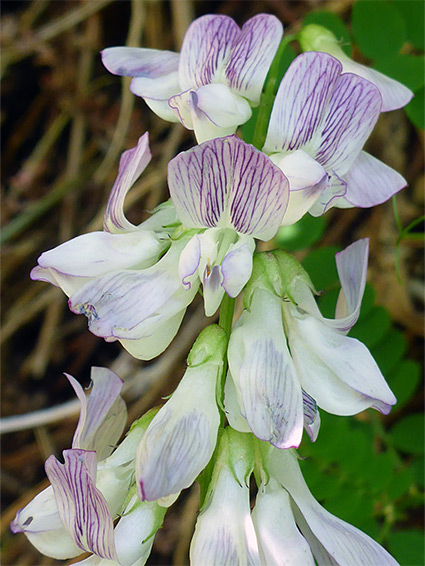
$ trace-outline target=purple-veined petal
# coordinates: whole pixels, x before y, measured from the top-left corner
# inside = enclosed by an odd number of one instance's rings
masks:
[[[121,435],[126,424],[127,418],[126,406],[120,395],[124,382],[112,371],[106,368],[98,367],[92,367],[91,372],[92,388],[87,398],[79,382],[69,374],[65,374],[68,379],[81,403],[80,417],[73,438],[72,447],[90,451],[96,451],[98,461],[102,460],[110,455]]]
[[[110,339],[136,339],[151,335],[159,325],[173,317],[184,309],[192,300],[197,291],[196,285],[189,290],[184,289],[178,276],[178,260],[181,252],[187,242],[187,237],[173,243],[170,249],[158,263],[148,269],[119,271],[112,272],[87,284],[70,298],[69,304],[72,311],[78,314],[85,314],[89,320],[89,328],[95,335]]]
[[[149,143],[148,132],[140,137],[136,147],[126,151],[121,156],[118,175],[115,182],[108,200],[104,218],[104,230],[110,232],[132,231],[138,228],[132,224],[125,218],[123,208],[125,196],[149,163],[151,159],[151,153],[149,147]]]
[[[341,72],[342,66],[338,60],[328,54],[322,53],[307,52],[298,56],[286,72],[278,90],[274,103],[266,139],[263,151],[270,153],[300,149],[311,141],[322,120],[327,106]]]
[[[261,563],[265,565],[314,566],[315,564],[309,545],[298,529],[295,522],[288,493],[271,477],[267,484],[260,486],[252,516],[258,540]]]
[[[309,436],[311,441],[314,442],[316,441],[319,432],[320,426],[320,414],[318,410],[316,401],[302,389],[303,408],[304,420],[304,428]]]
[[[350,168],[343,177],[347,184],[347,189],[346,198],[352,206],[367,208],[380,204],[388,200],[392,195],[396,193],[407,185],[406,180],[396,171],[379,160],[362,150]]]
[[[220,417],[215,397],[217,379],[221,374],[223,363],[223,352],[225,344],[214,353],[205,358],[205,347],[202,336],[208,338],[208,329],[194,345],[189,356],[189,365],[195,357],[194,367],[189,366],[175,392],[153,419],[139,445],[136,458],[136,475],[139,495],[142,500],[153,501],[177,493],[190,486],[209,461],[215,448]],[[200,355],[203,359],[196,358]]]
[[[53,487],[60,517],[64,526],[76,543],[81,549],[93,552],[98,556],[112,560],[116,559],[113,532],[113,521],[107,504],[103,496],[95,486],[97,458],[95,452],[76,449],[63,451],[64,464],[60,463],[54,456],[50,456],[45,463],[46,472]]]
[[[266,14],[259,14],[249,20],[244,24],[233,48],[225,69],[225,76],[230,87],[239,94],[249,100],[256,105],[259,103],[262,89],[265,79],[280,42],[283,32],[282,24],[276,17]]]
[[[184,127],[191,130],[194,129],[192,114],[196,113],[197,107],[196,103],[197,99],[195,90],[187,90],[169,98],[168,104],[171,110]]]
[[[356,62],[345,56],[338,56],[343,66],[343,73],[352,73],[366,79],[375,85],[379,89],[382,99],[382,106],[381,111],[385,112],[404,107],[412,98],[414,94],[410,89],[398,81],[387,76],[376,70]]]
[[[281,225],[290,225],[298,221],[313,205],[325,190],[328,184],[328,174],[322,166],[310,156],[302,150],[297,150],[288,154],[283,154],[283,159],[279,153],[271,156],[272,161],[277,164],[289,181],[290,189],[288,206]]]
[[[295,455],[288,451],[280,451],[274,450],[271,456],[267,466],[270,473],[289,493],[296,505],[294,509],[297,522],[304,535],[309,542],[318,564],[330,564],[338,566],[369,566],[373,565],[386,566],[397,566],[397,563],[387,551],[363,532],[329,513],[316,501],[310,492],[303,478]],[[316,554],[317,547],[311,537],[318,541],[326,553]],[[298,519],[301,515],[305,522]],[[303,528],[306,523],[309,529]],[[330,557],[330,562],[326,559]]]
[[[49,486],[37,495],[23,508],[19,510],[10,526],[12,533],[18,533],[23,532],[34,547],[38,549],[42,554],[61,560],[72,558],[82,553],[81,548],[77,546],[63,526],[61,522],[52,486]]]
[[[258,289],[253,295],[250,312],[245,311],[231,335],[228,352],[229,368],[235,384],[242,413],[254,434],[262,440],[267,441],[279,448],[297,447],[301,441],[303,426],[303,415],[301,387],[298,381],[296,371],[286,344],[281,315],[280,298],[262,289]]]
[[[221,285],[229,296],[233,298],[239,294],[250,278],[252,270],[252,259],[255,246],[254,240],[250,237],[241,237],[237,243],[231,245],[221,264],[221,272],[223,279]]]
[[[286,319],[289,325],[288,337],[291,353],[298,370],[299,379],[304,390],[315,399],[319,407],[331,413],[341,415],[352,415],[371,407],[387,415],[396,400],[368,349],[358,340],[348,337],[329,327],[326,323],[307,314],[302,316],[292,308],[292,315]]]
[[[239,482],[229,468],[224,467],[220,472],[211,500],[207,506],[202,510],[198,517],[190,549],[190,563],[194,566],[209,566],[243,564],[249,566],[259,566],[258,545],[254,528],[250,514],[249,495],[249,489],[244,482]]]
[[[347,172],[360,152],[366,140],[370,134],[380,114],[382,102],[379,90],[370,82],[354,74],[348,73],[342,75],[336,83],[324,117],[312,141],[312,145],[315,150],[315,159],[328,170],[333,170],[340,176]]]
[[[319,196],[309,210],[310,215],[317,217],[321,215],[334,206],[342,208],[347,208],[347,202],[345,198],[347,191],[347,183],[333,171],[328,171],[328,183],[326,188],[319,195]]]
[[[240,33],[240,29],[231,17],[220,15],[206,15],[195,20],[189,27],[185,35],[181,50],[179,69],[179,77],[181,90],[196,88],[216,81],[220,78],[225,65],[230,55],[233,46]]]
[[[184,225],[195,228],[210,227],[230,227],[242,234],[247,234],[266,241],[274,236],[281,222],[287,206],[289,191],[288,181],[282,172],[265,155],[235,136],[208,141],[180,155],[169,162],[168,171],[168,179],[170,191],[178,216]]]

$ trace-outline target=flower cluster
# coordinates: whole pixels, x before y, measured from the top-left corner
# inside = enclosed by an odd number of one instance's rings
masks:
[[[135,226],[124,215],[124,198],[152,159],[146,132],[135,147],[123,153],[105,212],[103,231],[81,235],[41,255],[30,277],[59,286],[69,298],[70,310],[87,316],[90,332],[109,341],[118,340],[133,357],[148,361],[163,352],[175,336],[189,304],[201,290],[207,317],[243,293],[244,310],[232,329],[230,310],[227,324],[210,325],[200,333],[188,357],[188,368],[173,395],[161,408],[150,411],[133,424],[124,441],[115,448],[126,422],[126,413],[120,395],[122,381],[111,371],[93,367],[93,387],[87,399],[76,379],[67,376],[81,403],[81,414],[71,448],[63,452],[63,465],[52,455],[45,463],[51,485],[16,515],[11,530],[24,533],[42,553],[62,560],[89,550],[93,555],[80,564],[144,565],[168,507],[198,478],[206,488],[190,551],[192,565],[281,564],[395,565],[394,559],[369,537],[325,511],[313,498],[302,477],[293,448],[299,447],[304,428],[314,442],[321,426],[318,408],[337,415],[354,415],[370,407],[387,414],[396,400],[366,346],[347,335],[357,320],[366,282],[368,239],[359,240],[335,256],[341,287],[334,319],[322,317],[309,276],[293,257],[281,250],[256,254],[256,240],[271,241],[281,226],[296,223],[304,214],[323,215],[330,207],[371,207],[387,200],[407,184],[401,175],[362,149],[381,112],[407,104],[412,94],[402,85],[347,59],[325,29],[306,26],[299,37],[303,52],[290,65],[277,90],[262,148],[248,144],[235,134],[260,103],[263,86],[282,37],[283,29],[276,17],[260,13],[241,28],[228,16],[205,16],[191,23],[180,54],[141,48],[114,47],[102,51],[103,64],[114,74],[134,77],[130,86],[159,116],[194,130],[198,145],[177,155],[168,164],[169,201],[159,206],[147,221]],[[259,490],[251,513],[250,478],[253,473]]]

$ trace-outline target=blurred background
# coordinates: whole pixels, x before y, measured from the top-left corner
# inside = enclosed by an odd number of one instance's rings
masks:
[[[143,100],[133,96],[128,89],[129,80],[110,75],[101,64],[99,50],[112,45],[141,46],[179,51],[185,31],[192,19],[208,13],[227,14],[240,25],[259,12],[273,13],[283,22],[286,33],[295,33],[309,21],[325,25],[340,38],[347,54],[405,82],[416,94],[407,108],[382,115],[366,147],[371,153],[403,174],[410,185],[392,200],[371,210],[332,210],[321,218],[306,217],[294,226],[281,230],[272,244],[291,251],[304,263],[321,294],[320,301],[324,314],[332,317],[338,286],[333,254],[360,237],[370,237],[369,279],[360,319],[351,334],[367,343],[400,402],[387,417],[370,410],[353,419],[322,414],[322,432],[313,446],[307,438],[301,446],[302,468],[312,492],[328,510],[364,530],[390,550],[403,566],[423,565],[423,468],[424,434],[422,369],[424,292],[423,271],[424,139],[423,128],[424,64],[423,0],[316,1],[266,0],[241,1],[151,0],[1,1],[2,126],[2,373],[1,408],[3,423],[1,479],[3,501],[1,565],[45,565],[66,563],[40,556],[22,535],[12,535],[8,527],[16,512],[48,484],[43,467],[46,458],[70,446],[80,407],[63,373],[67,371],[88,387],[91,365],[110,367],[126,381],[124,396],[129,406],[129,423],[173,391],[184,370],[186,356],[200,329],[213,320],[204,318],[199,297],[189,309],[177,338],[163,355],[147,364],[133,359],[117,344],[108,344],[88,332],[86,317],[70,314],[63,292],[44,283],[30,281],[29,274],[40,253],[80,234],[101,229],[104,207],[118,169],[120,152],[135,145],[140,135],[149,130],[153,160],[126,200],[127,215],[136,225],[148,217],[148,211],[167,198],[166,165],[173,156],[195,144],[192,135],[179,124],[167,124],[149,111]],[[199,494],[196,486],[185,492],[167,514],[163,528],[158,532],[148,565],[186,564],[191,535],[197,517]],[[297,54],[298,43],[292,43],[285,53],[286,67]]]

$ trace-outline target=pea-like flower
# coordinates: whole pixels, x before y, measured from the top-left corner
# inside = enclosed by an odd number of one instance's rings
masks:
[[[198,142],[235,133],[237,127],[247,121],[251,115],[251,106],[258,106],[264,81],[281,39],[283,31],[281,23],[273,15],[259,14],[246,22],[241,30],[231,17],[220,15],[206,15],[194,21],[187,30],[180,53],[143,48],[116,47],[102,50],[102,59],[106,68],[114,74],[134,77],[130,87],[133,93],[143,98],[152,110],[164,119],[175,122],[179,121],[187,128],[195,131]]]
[[[292,451],[270,448],[264,462],[269,478],[260,486],[252,516],[257,535],[261,564],[275,565],[279,564],[312,566],[316,563],[320,566],[334,565],[339,566],[368,566],[372,565],[387,566],[397,566],[395,559],[383,548],[367,535],[355,527],[336,517],[323,508],[315,499],[309,490],[302,475],[296,456]]]
[[[275,235],[285,215],[289,192],[289,182],[276,165],[264,154],[234,136],[207,141],[186,152],[182,152],[169,163],[168,178],[170,193],[178,217],[184,226],[203,231],[193,236],[181,253],[179,261],[179,275],[184,286],[189,289],[200,281],[203,287],[206,316],[213,315],[220,303],[225,292],[231,297],[236,297],[250,278],[252,267],[252,256],[255,245],[254,238],[267,241]]]
[[[308,211],[316,217],[332,207],[371,207],[386,201],[395,193],[406,186],[406,181],[401,175],[362,149],[374,126],[382,109],[382,99],[379,89],[370,81],[350,72],[344,72],[341,62],[327,53],[315,52],[306,52],[295,59],[283,77],[276,96],[263,149],[288,177],[290,184],[290,200],[283,224],[292,224]]]
[[[354,415],[370,407],[387,414],[396,400],[369,351],[361,342],[346,335],[358,318],[366,279],[368,239],[354,243],[336,255],[336,263],[342,286],[337,304],[335,320],[324,318],[317,307],[312,289],[300,274],[282,286],[282,279],[289,274],[293,264],[278,264],[277,255],[262,256],[272,266],[265,280],[255,280],[255,270],[246,298],[246,309],[232,331],[228,353],[230,373],[226,387],[227,398],[226,407],[231,425],[242,431],[250,430],[259,438],[279,448],[297,447],[301,441],[303,425],[312,427],[310,434],[317,436],[317,425],[314,403],[328,412],[339,415]],[[307,408],[310,407],[310,420],[306,422]]]

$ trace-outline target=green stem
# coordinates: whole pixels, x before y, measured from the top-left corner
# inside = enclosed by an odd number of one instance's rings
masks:
[[[271,65],[265,84],[264,91],[261,96],[259,110],[252,141],[252,145],[258,149],[261,149],[264,144],[265,138],[275,96],[279,85],[277,83],[282,56],[288,44],[297,37],[294,35],[286,35],[282,40]]]
[[[219,326],[225,331],[226,335],[227,344],[229,343],[232,326],[233,316],[235,304],[235,299],[230,297],[225,293],[220,307]],[[227,361],[227,346],[226,347],[226,354],[223,365],[223,371],[221,376],[220,385],[220,395],[221,405],[224,406],[224,387],[228,364]],[[224,413],[223,416],[224,419]]]

